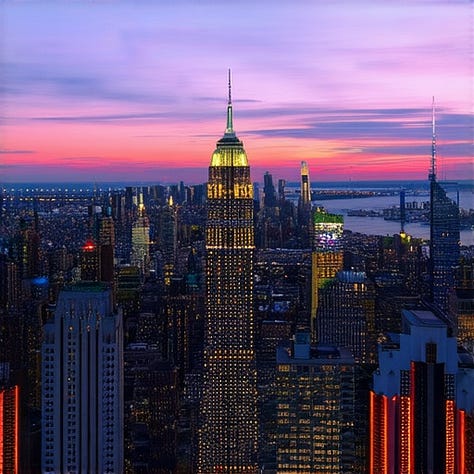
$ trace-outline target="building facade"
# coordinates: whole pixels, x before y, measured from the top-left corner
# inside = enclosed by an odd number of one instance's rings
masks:
[[[309,332],[296,334],[291,348],[279,347],[277,353],[276,397],[277,407],[276,441],[277,453],[277,474],[330,473],[353,473],[355,457],[354,423],[355,389],[354,373],[355,367],[354,360],[349,351],[328,345],[311,346]]]
[[[112,299],[110,287],[102,283],[84,282],[66,287],[60,292],[54,318],[45,324],[42,354],[42,473],[49,473],[112,473],[123,472],[123,374],[122,323],[121,314],[113,313],[111,303]]]
[[[465,470],[467,454],[472,453],[473,448],[466,438],[466,419],[472,418],[473,400],[473,389],[465,382],[474,380],[472,368],[458,369],[458,357],[455,337],[449,336],[447,323],[427,310],[402,310],[402,334],[379,346],[379,368],[374,375],[373,390],[370,394],[370,473],[378,474],[413,473],[431,473],[442,472],[448,474],[471,472]],[[457,386],[461,386],[465,389],[457,391]]]
[[[315,337],[316,327],[316,320],[320,296],[320,290],[332,280],[343,267],[343,250],[342,245],[343,223],[343,216],[335,214],[327,213],[323,208],[316,208],[313,213],[312,246],[312,273],[311,306],[311,316],[312,336]]]
[[[20,417],[19,386],[3,387],[3,389],[0,384],[0,473],[4,473],[15,474],[19,473],[19,457],[20,423]]]
[[[373,283],[369,280],[364,272],[346,271],[339,271],[335,278],[329,282],[319,291],[319,303],[316,321],[316,333],[318,342],[328,344],[334,344],[350,349],[357,363],[374,363],[376,356],[375,309],[375,291]]]
[[[248,162],[243,144],[234,133],[229,79],[229,100],[227,108],[227,124],[224,136],[218,142],[209,167],[208,196],[208,218],[206,232],[206,302],[203,387],[200,414],[202,418],[199,432],[197,465],[199,473],[231,472],[236,473],[257,473],[256,459],[258,430],[257,415],[256,366],[254,345],[253,280],[254,233],[253,224],[253,193]]]

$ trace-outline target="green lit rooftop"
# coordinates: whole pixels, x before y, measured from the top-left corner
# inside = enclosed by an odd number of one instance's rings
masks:
[[[313,217],[314,223],[339,223],[343,224],[343,216],[341,215],[328,213],[324,211],[315,211]]]

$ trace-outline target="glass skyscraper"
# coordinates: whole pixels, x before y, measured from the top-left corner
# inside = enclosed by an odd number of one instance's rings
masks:
[[[208,203],[206,237],[206,284],[207,282],[203,387],[200,413],[201,417],[198,446],[198,473],[228,472],[237,473],[257,473],[256,459],[258,428],[257,419],[256,366],[254,346],[253,289],[253,265],[254,243],[253,214],[253,193],[248,162],[243,144],[234,133],[229,79],[229,99],[227,109],[227,124],[224,136],[219,140],[211,159],[207,191]]]

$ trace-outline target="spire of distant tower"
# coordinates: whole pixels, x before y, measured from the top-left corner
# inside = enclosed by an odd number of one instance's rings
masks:
[[[233,125],[232,103],[231,92],[231,69],[229,69],[228,72],[228,96],[227,117],[227,123],[225,133],[228,134],[234,134]]]
[[[431,160],[431,164],[429,176],[430,181],[436,181],[436,142],[435,119],[435,100],[433,95],[432,108],[432,141]]]

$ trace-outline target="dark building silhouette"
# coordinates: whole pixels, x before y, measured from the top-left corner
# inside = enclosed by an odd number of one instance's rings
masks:
[[[276,198],[275,189],[272,176],[268,171],[264,175],[264,207],[271,208],[276,206]]]

